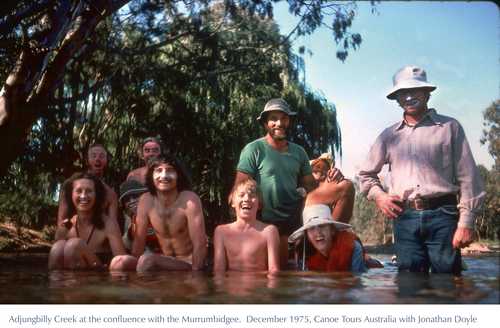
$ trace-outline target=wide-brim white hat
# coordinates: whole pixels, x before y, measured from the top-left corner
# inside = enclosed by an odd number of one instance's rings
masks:
[[[395,73],[393,77],[393,87],[388,93],[386,97],[389,99],[396,99],[396,95],[399,90],[406,89],[424,88],[432,91],[436,89],[436,86],[427,82],[427,76],[426,72],[422,68],[415,66],[410,65],[402,68]]]
[[[320,204],[315,205],[311,205],[304,208],[302,216],[303,218],[303,226],[291,234],[288,239],[288,243],[295,243],[296,240],[300,239],[304,236],[304,232],[308,229],[312,228],[319,225],[330,224],[334,225],[337,230],[344,230],[348,229],[352,227],[351,225],[333,220],[331,214],[331,209],[326,205]]]
[[[289,106],[286,101],[280,98],[276,98],[268,101],[265,106],[263,111],[261,112],[257,118],[257,122],[258,121],[262,123],[262,119],[264,118],[264,114],[267,112],[274,111],[280,111],[290,116],[293,116],[297,114],[297,113],[290,110]]]

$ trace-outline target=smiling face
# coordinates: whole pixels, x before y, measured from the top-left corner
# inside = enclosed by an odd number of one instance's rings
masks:
[[[143,145],[142,150],[142,156],[145,162],[147,163],[150,158],[154,157],[158,157],[156,156],[160,155],[161,149],[160,145],[157,142],[153,141],[148,141]]]
[[[169,191],[173,190],[177,188],[177,181],[178,177],[177,173],[175,169],[172,165],[165,163],[161,163],[154,168],[152,174],[153,182],[156,190],[161,191]]]
[[[92,210],[94,206],[96,199],[96,193],[94,181],[89,179],[84,178],[73,181],[72,196],[72,201],[75,208],[77,212],[88,212]]]
[[[95,175],[101,177],[104,173],[104,171],[107,165],[107,153],[105,149],[101,146],[95,146],[90,148],[88,152],[88,163],[89,171]]]
[[[307,236],[310,242],[314,248],[324,256],[328,257],[333,241],[333,235],[334,229],[333,225],[329,224],[324,224],[322,225],[315,226],[307,230]]]
[[[255,219],[259,208],[259,197],[256,183],[253,181],[247,181],[239,185],[238,185],[232,195],[231,203],[231,207],[234,208],[237,218],[242,219]]]
[[[279,111],[271,111],[267,114],[265,124],[265,128],[267,132],[271,137],[273,139],[277,141],[285,140],[287,136],[287,129],[289,128],[290,122],[289,116],[283,112]]]
[[[403,89],[397,92],[396,99],[399,104],[404,110],[404,114],[413,117],[417,120],[419,120],[427,110],[427,103],[431,94],[428,90],[421,88],[415,88],[413,89]]]
[[[323,160],[319,160],[317,163],[312,166],[312,174],[314,178],[318,183],[322,182],[326,179],[329,168],[328,164],[327,162]]]

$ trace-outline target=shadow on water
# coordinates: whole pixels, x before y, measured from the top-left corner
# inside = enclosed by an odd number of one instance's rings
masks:
[[[381,269],[373,269],[364,274],[300,272],[285,271],[271,278],[262,273],[240,273],[234,272],[215,277],[206,273],[180,272],[166,272],[142,274],[131,272],[126,273],[57,271],[48,272],[46,268],[47,255],[25,255],[21,256],[0,254],[1,263],[0,270],[0,303],[44,303],[129,303],[168,304],[172,303],[195,304],[227,303],[232,304],[276,304],[301,303],[351,304],[444,303],[487,303],[496,304],[500,303],[499,255],[464,258],[469,269],[459,278],[448,275],[427,275],[412,273],[398,273],[394,266],[388,265]],[[378,256],[387,265],[390,258],[386,255]]]

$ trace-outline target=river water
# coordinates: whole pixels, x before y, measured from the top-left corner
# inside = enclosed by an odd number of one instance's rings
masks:
[[[500,304],[500,257],[498,253],[493,255],[463,258],[468,268],[459,279],[450,275],[428,275],[412,273],[398,273],[394,266],[389,265],[390,259],[388,255],[375,256],[386,264],[385,268],[373,269],[363,274],[299,272],[289,271],[282,272],[273,278],[261,273],[228,273],[222,277],[216,277],[207,273],[177,272],[162,272],[149,274],[96,272],[47,271],[47,254],[14,255],[0,254],[0,303],[7,304],[101,303],[194,304],[211,304],[215,303],[234,304],[248,303],[253,304],[306,304],[313,303],[336,304],[450,304],[461,303]]]

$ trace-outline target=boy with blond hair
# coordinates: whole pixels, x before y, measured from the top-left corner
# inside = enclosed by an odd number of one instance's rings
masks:
[[[214,272],[223,272],[227,270],[234,271],[267,271],[271,273],[279,271],[279,242],[280,244],[278,229],[273,225],[263,223],[257,219],[257,212],[262,206],[262,199],[258,190],[256,181],[250,178],[238,182],[230,196],[230,204],[236,215],[236,221],[232,223],[218,226],[215,231],[214,236]]]

